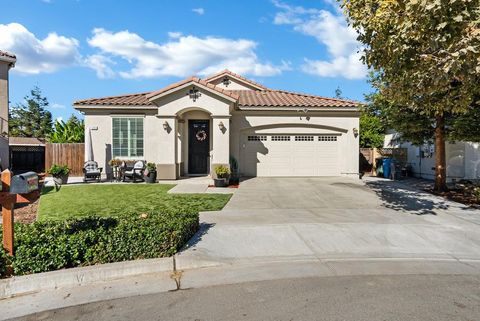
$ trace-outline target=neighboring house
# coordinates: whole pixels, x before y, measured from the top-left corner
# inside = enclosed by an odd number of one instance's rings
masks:
[[[45,172],[45,141],[46,140],[32,137],[10,137],[9,141],[10,151],[10,166],[13,172],[16,174],[28,171]]]
[[[356,102],[269,89],[262,85],[226,70],[206,79],[191,77],[156,91],[118,96],[80,100],[74,103],[75,108],[84,113],[86,131],[90,131],[94,158],[103,167],[108,169],[108,161],[113,158],[124,159],[143,159],[157,164],[158,179],[176,179],[181,176],[209,174],[216,164],[228,164],[231,156],[238,160],[241,176],[323,176],[358,175],[359,141],[358,137],[359,115]]]
[[[451,181],[453,179],[480,179],[480,143],[466,142],[447,142],[446,145],[447,180]],[[415,176],[433,180],[435,176],[435,148],[433,144],[425,144],[421,146],[415,146],[408,142],[399,143],[399,137],[398,133],[388,132],[385,138],[384,147],[395,147],[406,148],[408,153],[408,162],[411,166]]]
[[[16,60],[15,55],[9,53],[4,51],[0,50],[0,165],[3,170],[9,167],[9,153],[8,130],[9,99],[9,70],[14,67]]]

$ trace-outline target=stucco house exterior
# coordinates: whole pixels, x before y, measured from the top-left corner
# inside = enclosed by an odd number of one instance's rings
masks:
[[[3,170],[9,167],[9,144],[8,135],[9,129],[8,125],[9,105],[9,73],[10,69],[14,67],[16,62],[16,57],[14,54],[4,51],[0,50],[0,166]]]
[[[191,77],[156,91],[118,96],[88,99],[76,101],[73,106],[85,115],[85,129],[89,131],[94,159],[109,172],[108,161],[112,159],[140,159],[157,163],[158,179],[176,179],[182,176],[211,174],[213,166],[220,164],[229,165],[231,156],[237,160],[240,174],[244,176],[334,176],[358,174],[359,141],[358,137],[359,119],[358,104],[353,101],[315,96],[271,89],[232,72],[225,70],[205,79]]]

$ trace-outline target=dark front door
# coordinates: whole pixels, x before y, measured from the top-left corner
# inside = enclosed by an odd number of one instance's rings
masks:
[[[209,156],[209,141],[210,137],[209,126],[209,120],[189,120],[189,139],[188,168],[189,174],[208,174]]]

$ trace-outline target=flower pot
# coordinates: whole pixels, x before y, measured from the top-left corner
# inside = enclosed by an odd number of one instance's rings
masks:
[[[69,175],[68,174],[66,175],[62,175],[54,176],[53,179],[55,184],[58,185],[62,185],[67,184]]]
[[[217,187],[227,187],[228,185],[228,179],[226,178],[218,178],[214,179],[214,186]]]
[[[157,173],[155,170],[154,172],[150,172],[146,175],[145,179],[146,183],[156,183]]]

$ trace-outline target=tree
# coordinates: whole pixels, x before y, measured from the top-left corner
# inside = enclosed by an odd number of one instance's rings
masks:
[[[25,97],[26,104],[18,104],[13,108],[9,117],[9,127],[10,135],[14,136],[45,138],[52,130],[52,114],[46,109],[49,104],[47,98],[43,97],[39,87],[36,86],[31,90],[30,95]]]
[[[385,133],[385,128],[383,123],[381,119],[377,116],[369,113],[363,110],[360,119],[360,132],[359,130],[360,146],[362,148],[378,148],[382,147],[384,143]]]
[[[405,110],[413,111],[413,115],[426,116],[430,119],[434,118],[436,155],[435,178],[435,191],[446,190],[445,128],[447,114],[464,114],[473,103],[474,95],[478,90],[480,67],[480,0],[341,0],[350,25],[357,31],[359,41],[364,44],[363,58],[368,67],[374,70],[385,85],[381,90],[381,94],[392,104],[392,108],[399,108],[398,112]]]
[[[421,114],[409,108],[395,105],[390,102],[381,94],[381,88],[385,85],[380,84],[378,78],[372,77],[371,81],[373,86],[380,89],[373,93],[366,96],[368,103],[363,107],[366,113],[377,116],[381,121],[385,129],[389,128],[394,130],[401,134],[400,141],[407,141],[415,145],[419,146],[425,143],[432,143],[435,139],[435,130],[436,118],[425,114]],[[445,135],[447,140],[452,141],[458,140],[480,142],[480,109],[478,105],[471,104],[464,113],[445,113]]]
[[[54,143],[84,143],[84,121],[79,119],[73,114],[66,122],[59,120],[55,121],[54,127],[52,133],[47,136],[49,142]]]

